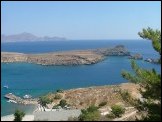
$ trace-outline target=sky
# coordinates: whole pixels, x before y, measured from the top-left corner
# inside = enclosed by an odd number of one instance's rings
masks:
[[[150,27],[156,29],[161,29],[161,2],[154,1],[150,2],[149,1],[145,2],[136,1],[132,2],[124,2],[94,1],[89,2],[83,1],[67,1],[69,2],[63,1],[58,2],[54,1],[43,2],[25,1],[2,1],[1,4],[1,34],[9,35],[22,33],[25,32],[31,33],[37,36],[54,36],[63,37],[74,40],[76,39],[80,40],[81,39],[96,39],[94,40],[101,39],[137,39],[141,38],[136,34],[144,28]]]

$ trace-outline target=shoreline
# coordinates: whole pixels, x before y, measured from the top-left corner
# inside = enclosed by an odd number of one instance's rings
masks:
[[[38,104],[36,105],[32,112],[28,112],[23,119],[23,121],[27,120],[30,121],[34,121],[36,116],[37,119],[39,115],[46,116],[46,114],[51,113],[59,113],[61,117],[62,116],[61,112],[65,111],[69,112],[75,110],[73,111],[78,111],[85,108],[94,103],[91,101],[97,101],[93,104],[98,106],[98,105],[106,100],[106,101],[108,104],[107,105],[100,108],[101,115],[102,114],[104,114],[104,110],[109,110],[106,108],[110,108],[112,105],[117,104],[124,106],[126,108],[132,108],[132,106],[124,102],[124,101],[120,96],[120,94],[119,89],[123,91],[124,90],[128,90],[133,98],[138,98],[142,97],[140,96],[138,91],[139,85],[132,83],[126,82],[128,83],[123,83],[112,85],[93,86],[88,87],[84,87],[68,89],[60,93],[56,92],[51,94],[47,93],[48,94],[44,95],[50,98],[50,95],[59,94],[63,95],[65,97],[61,98],[64,99],[69,103],[71,104],[70,106],[70,110],[64,110],[64,108],[59,109],[59,110],[50,108],[54,106],[50,106],[52,105],[56,105],[61,99],[55,101],[55,100],[51,103],[46,106],[48,107],[45,107],[45,112],[43,108],[41,109],[40,109],[42,106]],[[14,118],[13,114],[9,114],[7,115],[1,116],[1,121],[10,121],[14,119]],[[85,104],[87,99],[88,97],[88,104]],[[83,102],[83,104],[81,105],[79,104]],[[106,99],[105,97],[106,95]]]

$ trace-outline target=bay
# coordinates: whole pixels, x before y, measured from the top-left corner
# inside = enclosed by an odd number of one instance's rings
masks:
[[[91,65],[69,66],[43,66],[35,64],[23,63],[1,63],[1,94],[1,105],[2,107],[1,116],[10,114],[14,114],[15,109],[21,109],[28,113],[32,112],[34,110],[34,106],[25,106],[6,102],[3,96],[6,94],[11,92],[21,97],[26,94],[30,94],[34,97],[38,97],[47,93],[55,91],[58,89],[67,89],[84,87],[95,86],[107,85],[118,84],[123,83],[127,81],[121,77],[121,70],[127,70],[132,72],[130,64],[130,60],[126,57],[114,56],[109,56],[104,60],[96,64]],[[6,51],[28,53],[40,53],[56,51],[62,51],[82,49],[90,49],[106,47],[111,47],[122,44],[132,53],[141,53],[144,58],[158,58],[159,54],[153,49],[150,41],[142,40],[115,40],[117,41],[109,40],[87,41],[86,40],[78,41],[74,41],[58,42],[32,42],[6,43],[2,43],[2,47],[1,51]],[[149,69],[155,68],[161,75],[161,69],[159,64],[153,64],[140,60],[136,61],[141,67]],[[4,89],[3,86],[8,85],[10,89]]]

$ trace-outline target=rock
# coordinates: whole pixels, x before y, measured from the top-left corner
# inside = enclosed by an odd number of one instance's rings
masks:
[[[144,61],[152,63],[159,63],[159,60],[158,59],[154,59],[148,58],[144,60]]]
[[[142,55],[137,53],[137,54],[129,56],[128,58],[130,59],[141,60],[143,59]]]

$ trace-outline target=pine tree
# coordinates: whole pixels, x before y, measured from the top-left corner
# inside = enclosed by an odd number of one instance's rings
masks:
[[[147,29],[143,29],[143,31],[138,33],[138,34],[141,38],[151,40],[152,42],[153,48],[160,54],[160,58],[159,62],[161,63],[161,31],[159,30],[154,30],[149,27]]]
[[[140,89],[139,89],[142,96],[143,100],[138,100],[137,105],[137,109],[142,112],[143,111],[148,114],[145,116],[143,116],[143,120],[149,120],[153,121],[157,120],[161,120],[161,74],[159,74],[154,70],[156,69],[149,70],[141,68],[136,64],[134,60],[131,61],[131,66],[134,72],[134,74],[128,73],[130,72],[124,71],[122,72],[122,76],[126,79],[131,82],[137,83],[141,86]],[[150,28],[146,28],[148,29],[143,29],[143,31],[138,33],[142,38],[151,40],[152,42],[153,47],[160,55],[161,57],[161,32],[158,30],[154,30]],[[159,63],[161,63],[161,58],[160,56]]]

